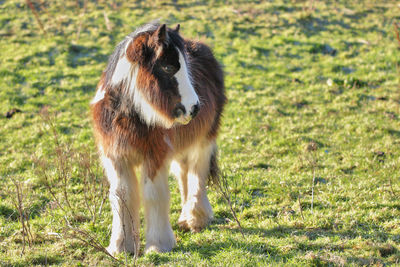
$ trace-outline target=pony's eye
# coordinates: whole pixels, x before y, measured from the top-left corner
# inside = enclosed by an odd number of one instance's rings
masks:
[[[168,73],[173,73],[175,72],[175,68],[171,65],[167,65],[162,67],[165,72]]]

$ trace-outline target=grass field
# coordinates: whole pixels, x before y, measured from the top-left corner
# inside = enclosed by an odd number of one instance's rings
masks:
[[[400,262],[400,40],[396,38],[396,23],[400,24],[400,5],[398,1],[288,1],[135,1],[31,1],[43,25],[42,31],[26,1],[0,1],[0,236],[0,266],[60,265],[75,266],[123,264],[132,265],[228,265],[243,266],[266,265],[355,265],[398,266]],[[142,255],[137,259],[129,255],[117,255],[118,263],[99,250],[77,239],[82,238],[93,245],[107,246],[111,230],[111,214],[108,200],[101,204],[106,188],[97,158],[88,111],[98,80],[115,45],[138,26],[159,17],[170,25],[180,23],[183,36],[202,40],[212,47],[216,57],[223,66],[229,103],[226,107],[218,143],[222,173],[229,183],[232,205],[242,225],[243,237],[224,198],[213,186],[208,189],[215,216],[214,222],[201,233],[192,234],[180,231],[177,226],[180,209],[179,193],[176,181],[171,178],[171,221],[177,240],[177,246],[171,253]],[[21,110],[9,118],[4,115],[13,109]],[[143,223],[141,230],[142,247],[144,240]]]

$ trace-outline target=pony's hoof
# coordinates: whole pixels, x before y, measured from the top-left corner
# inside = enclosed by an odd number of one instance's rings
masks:
[[[180,229],[186,232],[186,231],[190,231],[190,229],[186,221],[187,220],[182,219],[184,220],[179,219],[178,224],[179,229]]]
[[[158,247],[154,245],[151,246],[147,248],[146,247],[145,254],[154,253],[158,253],[162,252],[159,247]]]
[[[112,245],[110,244],[106,249],[108,253],[114,256],[121,253],[126,252],[130,254],[135,255],[136,253],[139,254],[139,250],[138,248],[135,252],[135,247],[130,246],[126,247],[125,246],[124,244],[116,245]],[[139,248],[139,244],[136,244],[136,247]]]
[[[190,231],[193,233],[197,233],[201,231],[202,229],[206,227],[207,223],[203,224],[196,224],[194,219],[186,220],[188,219],[181,219],[178,221],[178,225],[181,230],[186,231]]]
[[[146,246],[145,253],[145,254],[154,253],[162,253],[169,252],[175,247],[175,243],[172,245],[168,245],[164,246],[158,245],[152,245]]]
[[[162,253],[169,252],[175,247],[176,243],[175,236],[174,238],[173,234],[167,238],[163,240],[156,240],[159,242],[149,241],[147,242],[145,250],[145,254],[152,253],[150,252]]]
[[[194,233],[199,232],[206,227],[213,218],[213,213],[211,209],[211,206],[207,205],[202,205],[198,202],[191,202],[193,203],[188,202],[183,208],[182,212],[178,221],[178,226],[183,230],[190,231]]]
[[[194,218],[193,218],[186,220],[182,220],[178,221],[178,225],[181,230],[186,231],[190,231],[193,233],[197,233],[202,231],[208,224],[212,219],[212,218],[213,217],[209,218],[197,220]]]
[[[111,246],[111,245],[106,248],[107,252],[113,256],[114,256],[122,252],[123,251],[119,248],[115,246]]]

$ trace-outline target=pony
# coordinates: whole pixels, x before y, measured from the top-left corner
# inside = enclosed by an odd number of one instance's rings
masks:
[[[173,29],[157,22],[151,22],[138,28],[119,43],[111,56],[98,84],[96,93],[91,103],[91,111],[95,138],[104,170],[110,184],[109,197],[113,216],[110,243],[106,250],[113,255],[124,251],[137,254],[139,250],[139,212],[141,199],[143,201],[146,230],[146,241],[145,252],[168,252],[174,248],[176,241],[169,219],[170,195],[168,184],[169,166],[178,180],[181,197],[182,210],[178,222],[179,228],[198,233],[212,220],[213,214],[207,195],[207,182],[210,177],[216,177],[218,172],[216,153],[216,139],[226,98],[224,90],[223,72],[209,47],[201,42],[185,39],[179,34],[180,24]],[[141,174],[140,185],[135,173],[139,168]]]

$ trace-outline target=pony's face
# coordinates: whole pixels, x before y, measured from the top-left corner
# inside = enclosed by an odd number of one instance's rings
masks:
[[[187,124],[195,117],[199,110],[199,99],[193,87],[190,77],[188,65],[185,58],[183,40],[178,34],[179,26],[174,30],[167,29],[165,24],[160,26],[157,30],[151,33],[144,33],[139,35],[132,41],[128,43],[125,49],[126,64],[131,65],[130,70],[131,79],[128,83],[129,96],[133,98],[133,103],[136,110],[148,125],[157,125],[169,128],[176,124]],[[118,75],[118,62],[114,75]]]

